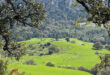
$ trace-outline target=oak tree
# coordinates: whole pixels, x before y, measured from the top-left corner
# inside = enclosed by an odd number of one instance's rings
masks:
[[[110,35],[110,0],[76,0],[76,3],[74,4],[78,4],[78,3],[84,7],[86,11],[89,15],[89,18],[88,16],[87,21],[90,21],[94,23],[99,26],[103,27],[107,30],[109,35]]]
[[[36,27],[37,29],[38,25],[42,22],[41,21],[45,19],[45,12],[46,12],[42,4],[39,3],[35,0],[0,0],[0,36],[2,36],[2,37],[5,41],[5,43],[3,47],[3,50],[8,52],[8,54],[12,56],[19,57],[21,55],[20,52],[23,52],[18,49],[22,46],[21,45],[13,41],[13,37],[12,39],[13,33],[14,31],[13,30],[15,27],[24,26]]]

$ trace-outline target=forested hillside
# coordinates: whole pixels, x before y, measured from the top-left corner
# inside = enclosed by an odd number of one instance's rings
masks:
[[[109,38],[107,32],[103,28],[101,29],[97,27],[91,25],[93,23],[84,24],[80,27],[75,26],[74,23],[78,18],[78,17],[82,17],[81,23],[83,23],[86,19],[88,15],[84,9],[81,5],[74,7],[73,8],[72,3],[75,1],[69,0],[64,0],[66,1],[62,0],[37,0],[40,2],[44,5],[47,11],[46,13],[46,17],[47,17],[46,21],[43,22],[42,25],[40,25],[38,29],[36,29],[28,27],[20,27],[16,29],[15,28],[18,37],[17,39],[18,41],[27,40],[27,39],[39,37],[39,38],[43,37],[48,38],[67,38],[65,37],[77,38],[84,41],[91,42],[101,41],[103,44],[108,43],[110,43]]]
[[[110,0],[0,0],[0,75],[110,75],[110,21]]]

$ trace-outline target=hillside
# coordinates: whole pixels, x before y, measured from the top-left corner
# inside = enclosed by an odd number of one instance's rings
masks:
[[[103,43],[104,44],[109,44],[110,42],[109,37],[105,29],[104,28],[94,27],[92,26],[95,24],[90,23],[86,24],[83,26],[78,27],[74,25],[74,22],[80,17],[82,18],[80,22],[83,23],[84,23],[86,19],[88,16],[88,15],[85,10],[81,5],[74,7],[73,8],[72,3],[74,3],[74,0],[36,0],[43,4],[47,12],[46,13],[46,20],[41,23],[43,24],[39,25],[39,28],[37,29],[29,27],[16,27],[18,28],[14,29],[14,33],[17,34],[18,37],[14,39],[16,39],[18,41],[28,40],[32,38],[37,38],[35,37],[40,38],[65,38],[67,37],[80,39],[80,40],[88,42],[95,42],[99,41]],[[23,0],[18,0],[21,1]],[[87,26],[89,25],[90,27]]]
[[[61,39],[58,41],[52,41],[52,39],[48,38],[44,39],[33,39],[21,42],[24,43],[28,46],[28,45],[32,45],[34,48],[31,50],[27,50],[28,54],[22,57],[19,62],[15,61],[10,61],[10,69],[15,67],[19,68],[20,71],[23,71],[27,73],[31,73],[31,75],[35,75],[37,74],[42,75],[46,74],[44,75],[69,75],[67,74],[72,75],[90,75],[89,73],[85,72],[84,72],[77,70],[79,67],[83,67],[87,69],[91,69],[93,67],[98,63],[100,62],[98,55],[96,55],[96,52],[103,53],[110,53],[108,50],[99,50],[97,51],[92,49],[92,45],[94,44],[91,43],[83,42],[79,40],[75,39],[72,39],[70,40],[75,42],[73,43],[65,41],[65,39]],[[39,47],[37,47],[39,43],[42,44],[48,43],[46,42],[50,42],[53,46],[54,45],[60,49],[61,50],[57,53],[54,53],[50,55],[45,55],[39,56],[36,51],[40,49],[36,49]],[[30,59],[34,60],[37,65],[34,66],[30,65],[23,65],[22,63],[28,60],[32,60]],[[55,67],[47,67],[46,64],[48,62],[54,63]],[[62,66],[67,67],[74,67],[75,69],[75,70],[59,68],[60,67],[64,67]],[[29,53],[36,53],[34,54],[30,56],[29,57]],[[48,50],[47,47],[43,50],[45,51]]]
[[[26,75],[45,75],[43,74],[48,75],[69,75],[67,74],[72,75],[92,75],[86,72],[75,70],[67,70],[69,69],[65,70],[67,69],[57,68],[49,67],[43,66],[39,65],[41,66],[33,66],[27,65],[29,66],[25,65],[10,65],[11,67],[10,68],[16,67],[20,69],[20,72],[25,71],[26,73]]]
[[[0,75],[110,75],[110,21],[110,0],[0,0]]]

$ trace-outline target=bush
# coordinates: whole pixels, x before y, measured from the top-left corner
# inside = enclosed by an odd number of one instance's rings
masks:
[[[34,46],[30,45],[27,47],[31,48]]]
[[[28,45],[28,49],[29,48],[32,50],[36,49],[36,45],[35,47],[32,43],[31,45]]]
[[[70,38],[66,38],[64,39],[68,42],[70,42]]]
[[[71,43],[76,43],[76,41],[71,41]]]
[[[93,75],[110,75],[110,67],[109,58],[109,54],[105,54],[103,58],[101,58],[101,62],[95,65],[90,71]]]
[[[44,45],[45,46],[50,46],[52,44],[49,42]]]
[[[31,49],[32,50],[33,50],[37,48],[33,46]]]
[[[48,48],[49,52],[48,53],[49,55],[54,53],[58,53],[59,52],[59,48],[53,45]]]
[[[24,37],[20,36],[19,36],[15,39],[18,41],[24,41],[25,40]]]
[[[80,44],[84,46],[86,45],[84,44]]]
[[[110,45],[106,45],[108,46],[105,46],[105,49],[110,50]]]
[[[91,71],[81,66],[77,69],[79,70],[87,72],[89,72]]]
[[[99,50],[103,49],[103,45],[99,42],[95,42],[97,43],[94,43],[93,48],[97,50]]]
[[[72,66],[59,66],[59,68],[63,68],[68,69],[76,70],[76,68]]]
[[[54,67],[55,65],[53,63],[49,62],[45,64],[47,65],[46,66]]]
[[[30,59],[32,60],[28,60],[23,63],[24,64],[31,65],[35,65],[37,64],[33,61],[35,60]]]
[[[110,68],[106,69],[102,68],[104,69],[102,69],[99,71],[98,71],[97,75],[110,75]]]
[[[96,55],[100,54],[98,53],[100,52],[95,52]]]
[[[98,71],[99,64],[96,64],[92,69],[91,67],[90,73],[94,74],[92,75],[97,75]]]
[[[58,41],[60,39],[57,37],[55,37],[55,40]]]
[[[32,52],[28,54],[30,55],[28,56],[34,56],[34,53]]]
[[[7,67],[8,65],[6,60],[5,62],[5,60],[0,58],[0,75],[6,75],[7,71]]]
[[[40,53],[39,56],[42,56],[46,54]]]

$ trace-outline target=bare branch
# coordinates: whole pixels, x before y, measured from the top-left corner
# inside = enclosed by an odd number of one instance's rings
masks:
[[[81,4],[86,10],[88,12],[89,12],[89,8],[83,0],[77,0],[77,2]]]

